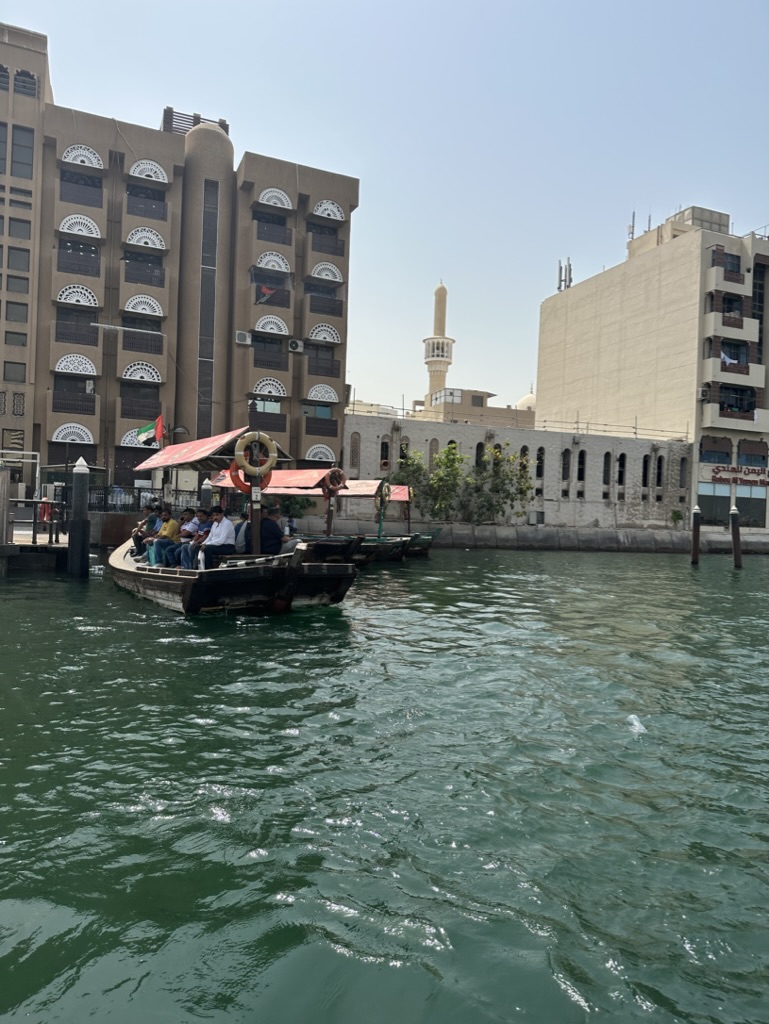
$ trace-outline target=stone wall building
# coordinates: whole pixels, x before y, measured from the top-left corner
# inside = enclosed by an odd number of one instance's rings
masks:
[[[247,424],[267,430],[301,465],[337,463],[341,453],[345,371],[350,218],[358,203],[358,180],[246,151],[236,168],[226,121],[210,122],[166,108],[158,130],[55,105],[50,84],[46,36],[0,25],[0,308],[2,360],[0,387],[0,448],[19,479],[34,487],[34,472],[20,453],[40,452],[43,465],[71,465],[81,454],[109,483],[133,484],[133,467],[143,459],[135,431],[162,416],[167,440],[203,437]]]

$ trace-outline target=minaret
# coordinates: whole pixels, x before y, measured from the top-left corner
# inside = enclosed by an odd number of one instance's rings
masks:
[[[429,382],[429,391],[425,398],[425,408],[430,409],[432,395],[445,389],[448,369],[451,364],[454,339],[446,337],[447,288],[441,282],[435,291],[434,320],[434,336],[424,339],[425,362],[428,368]]]

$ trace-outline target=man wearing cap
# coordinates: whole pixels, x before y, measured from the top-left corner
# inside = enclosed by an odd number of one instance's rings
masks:
[[[206,570],[213,568],[215,560],[224,555],[235,553],[235,533],[233,524],[225,515],[221,506],[213,506],[211,512],[212,526],[207,538],[202,545],[205,566]]]
[[[279,507],[275,507],[268,510],[266,515],[263,515],[260,528],[260,550],[263,555],[286,553],[292,552],[299,542],[299,538],[292,540],[285,536],[279,522],[281,511]]]

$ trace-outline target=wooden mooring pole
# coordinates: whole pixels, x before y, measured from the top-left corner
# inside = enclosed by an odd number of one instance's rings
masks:
[[[740,527],[739,512],[737,506],[732,506],[729,513],[733,553],[734,568],[742,569],[742,557],[740,533]]]
[[[692,536],[691,559],[691,565],[699,565],[700,544],[701,509],[696,505],[692,511]]]
[[[90,524],[88,516],[88,492],[90,471],[84,459],[80,457],[73,468],[72,513],[69,529],[67,568],[68,576],[78,578],[87,578],[89,574]]]

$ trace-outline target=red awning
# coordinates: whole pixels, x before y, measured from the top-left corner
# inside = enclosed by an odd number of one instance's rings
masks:
[[[154,451],[152,455],[135,467],[135,470],[146,470],[161,469],[185,466],[202,471],[209,470],[219,470],[230,463],[234,456],[234,442],[245,433],[249,431],[250,427],[246,426],[214,436],[167,446],[160,450]],[[278,445],[279,459],[285,461],[291,459]]]
[[[324,497],[324,492],[317,485],[329,470],[324,468],[319,470],[304,469],[298,470],[272,470],[270,484],[263,489],[263,493],[269,495],[277,495],[311,497]],[[338,498],[375,498],[385,481],[380,479],[374,480],[347,480],[344,487],[338,491]],[[392,485],[390,493],[390,501],[410,502],[409,487],[405,485]],[[234,487],[228,473],[224,470],[211,479],[212,486],[218,488]]]

